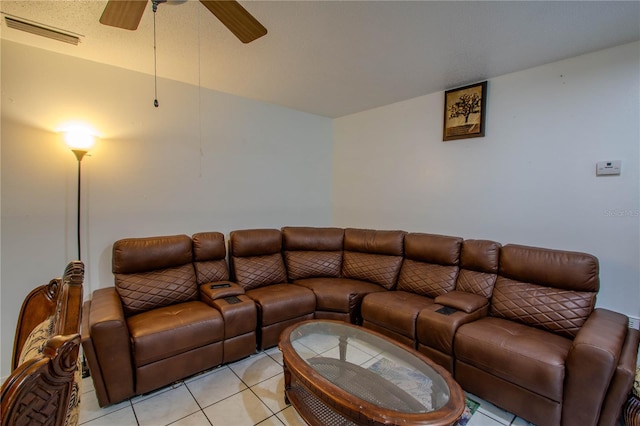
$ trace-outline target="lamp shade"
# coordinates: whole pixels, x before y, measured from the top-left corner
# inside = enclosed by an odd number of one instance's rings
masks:
[[[66,143],[72,150],[76,150],[87,151],[92,147],[95,141],[95,137],[89,129],[80,127],[72,127],[64,131],[64,139]]]

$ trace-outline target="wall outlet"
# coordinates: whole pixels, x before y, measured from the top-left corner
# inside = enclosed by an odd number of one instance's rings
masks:
[[[640,319],[635,317],[629,317],[629,328],[640,329]]]

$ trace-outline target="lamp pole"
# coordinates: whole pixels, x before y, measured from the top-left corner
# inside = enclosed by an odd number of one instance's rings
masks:
[[[77,245],[78,255],[77,259],[81,261],[81,163],[83,158],[95,142],[95,138],[92,132],[84,126],[74,125],[65,130],[64,138],[66,143],[74,154],[78,162],[77,177]]]
[[[82,159],[87,152],[86,150],[73,149],[72,151],[75,155],[77,159],[78,163],[77,182],[77,242],[78,256],[78,260],[81,260],[81,163]]]

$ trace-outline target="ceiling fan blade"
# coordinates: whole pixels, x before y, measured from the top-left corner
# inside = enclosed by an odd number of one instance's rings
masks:
[[[210,11],[239,39],[244,43],[248,43],[267,34],[267,29],[259,22],[236,1],[228,0],[200,0],[203,5]]]
[[[100,19],[100,23],[110,26],[131,30],[136,30],[139,24],[148,1],[146,0],[109,0]]]

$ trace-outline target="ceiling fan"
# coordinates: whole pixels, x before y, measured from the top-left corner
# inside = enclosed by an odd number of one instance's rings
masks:
[[[267,29],[259,22],[236,1],[230,0],[200,0],[201,3],[212,13],[239,39],[244,43],[249,43],[263,36],[267,33]],[[139,24],[145,9],[149,1],[145,0],[109,0],[100,19],[100,23],[110,26],[131,30],[136,30]],[[158,4],[166,2],[168,0],[152,0],[154,11]]]

